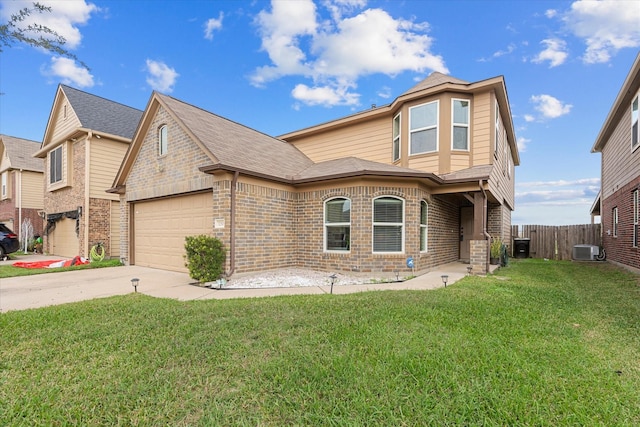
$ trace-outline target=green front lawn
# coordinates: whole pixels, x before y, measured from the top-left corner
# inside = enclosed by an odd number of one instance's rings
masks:
[[[287,426],[292,425],[383,426],[525,426],[640,426],[640,292],[638,277],[606,264],[521,260],[486,278],[468,277],[449,287],[431,291],[392,291],[339,295],[292,296],[255,299],[180,302],[135,294],[47,308],[0,314],[0,425],[212,425]]]
[[[51,268],[43,268],[35,269],[29,268],[15,267],[12,265],[6,265],[0,266],[0,279],[3,278],[19,276],[25,276],[48,273],[52,273],[64,271],[69,271],[86,269],[121,266],[121,262],[117,259],[109,259],[111,260],[95,261],[88,264],[67,267]],[[19,261],[30,262],[28,258],[24,258]]]

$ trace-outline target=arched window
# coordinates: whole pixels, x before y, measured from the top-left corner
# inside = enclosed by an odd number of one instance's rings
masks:
[[[162,125],[159,129],[158,132],[158,155],[161,156],[165,155],[167,153],[168,143],[168,129],[166,125]]]
[[[421,201],[420,208],[420,252],[427,252],[428,250],[428,205],[425,201]]]
[[[350,251],[350,207],[351,203],[349,199],[345,198],[335,198],[325,201],[324,214],[324,246],[326,251]]]
[[[396,197],[386,196],[373,199],[373,252],[396,253],[404,251],[404,200]]]

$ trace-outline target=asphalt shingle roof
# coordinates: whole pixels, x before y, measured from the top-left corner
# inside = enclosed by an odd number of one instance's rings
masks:
[[[40,142],[4,135],[0,135],[0,138],[4,146],[13,169],[20,169],[39,172],[44,172],[44,163],[42,159],[33,157],[33,155],[40,147]]]
[[[165,104],[186,126],[222,165],[284,179],[290,179],[314,163],[293,145],[204,110],[171,97],[157,93],[157,95]]]
[[[438,72],[434,72],[426,78],[408,90],[403,95],[409,94],[417,91],[434,87],[447,83],[461,84],[465,85],[469,84],[469,82]]]
[[[94,95],[61,84],[60,86],[74,111],[80,121],[82,127],[96,131],[122,137],[129,139],[133,138],[135,132],[143,112],[137,109]]]

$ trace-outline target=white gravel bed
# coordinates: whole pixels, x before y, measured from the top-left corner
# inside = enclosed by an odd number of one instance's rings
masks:
[[[227,289],[250,288],[294,287],[299,287],[322,286],[331,285],[331,273],[305,269],[290,268],[288,269],[283,269],[246,274],[231,278],[222,287]],[[371,283],[371,277],[358,276],[335,273],[336,277],[334,282],[334,286]],[[213,284],[213,288],[219,285]]]

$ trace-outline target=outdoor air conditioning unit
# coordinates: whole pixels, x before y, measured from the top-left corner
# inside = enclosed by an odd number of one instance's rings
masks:
[[[592,261],[597,260],[599,253],[599,247],[595,245],[580,244],[573,247],[573,254],[572,258],[575,260],[586,261]]]

